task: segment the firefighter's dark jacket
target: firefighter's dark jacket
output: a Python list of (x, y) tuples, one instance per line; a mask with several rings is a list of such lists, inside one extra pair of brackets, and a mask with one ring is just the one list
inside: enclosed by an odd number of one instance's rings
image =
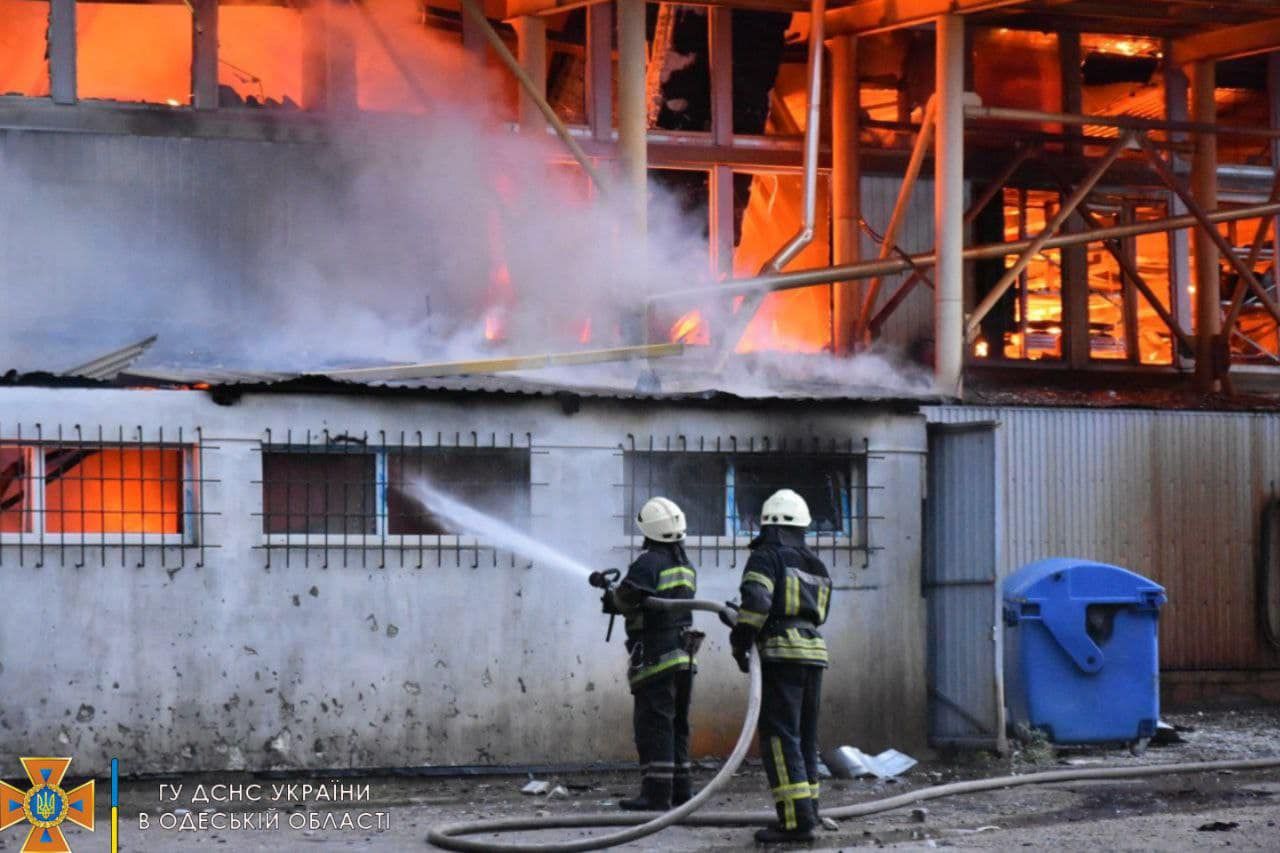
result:
[(827, 667), (828, 655), (825, 641), (817, 629), (827, 618), (832, 584), (827, 568), (805, 545), (803, 530), (789, 526), (765, 525), (757, 538), (750, 543), (751, 555), (745, 565), (740, 587), (741, 607), (731, 638), (733, 649), (740, 650), (757, 645), (762, 661)]
[(663, 673), (696, 668), (696, 663), (686, 649), (684, 633), (692, 624), (692, 613), (644, 610), (640, 604), (649, 596), (673, 599), (692, 599), (696, 596), (697, 575), (680, 543), (666, 543), (645, 539), (643, 553), (630, 566), (624, 578), (611, 596), (619, 613), (624, 614), (627, 639), (626, 646), (631, 655), (631, 665), (628, 671), (629, 684), (633, 689)]

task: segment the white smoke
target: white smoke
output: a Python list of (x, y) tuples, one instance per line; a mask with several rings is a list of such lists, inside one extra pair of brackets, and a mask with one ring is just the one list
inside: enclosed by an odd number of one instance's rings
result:
[[(649, 235), (641, 238), (632, 226), (629, 200), (614, 188), (594, 193), (551, 136), (512, 132), (493, 118), (477, 90), (489, 82), (467, 73), (453, 45), (395, 58), (428, 108), (419, 120), (371, 116), (329, 127), (322, 145), (150, 138), (16, 135), (0, 160), (0, 180), (15, 203), (6, 205), (0, 272), (0, 369), (56, 370), (153, 333), (161, 340), (140, 364), (211, 365), (250, 370), (317, 372), (343, 366), (459, 359), (618, 346), (645, 340), (645, 298), (664, 290), (694, 286), (708, 279), (704, 225), (680, 215), (677, 203), (655, 190), (649, 203)], [(735, 360), (721, 377), (680, 378), (697, 359), (543, 371), (534, 375), (566, 384), (632, 385), (651, 367), (671, 376), (664, 387), (690, 383), (766, 394), (797, 380), (920, 393), (926, 385), (878, 355), (844, 359), (764, 355)], [(699, 305), (714, 331), (725, 326), (730, 303)], [(663, 324), (696, 305), (665, 308)], [(465, 92), (466, 102), (449, 102), (450, 92)]]

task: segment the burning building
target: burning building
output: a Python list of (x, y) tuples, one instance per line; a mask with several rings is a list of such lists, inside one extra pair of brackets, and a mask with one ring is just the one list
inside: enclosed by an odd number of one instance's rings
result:
[[(1166, 0), (1122, 10), (1087, 2), (761, 1), (699, 5), (521, 0), (315, 0), (300, 2), (0, 0), (0, 183), (8, 200), (0, 243), (6, 373), (0, 385), (0, 566), (21, 619), (0, 626), (2, 675), (47, 686), (0, 700), (0, 742), (12, 751), (69, 750), (97, 769), (113, 754), (144, 770), (580, 761), (626, 757), (606, 720), (624, 717), (627, 691), (582, 582), (417, 507), (402, 488), (420, 476), (600, 567), (624, 564), (638, 544), (627, 522), (638, 500), (660, 491), (686, 505), (705, 594), (730, 598), (764, 490), (789, 484), (817, 507), (812, 542), (837, 575), (826, 741), (909, 748), (950, 743), (1003, 747), (999, 655), (990, 642), (999, 577), (1034, 558), (1065, 553), (1130, 566), (1171, 590), (1161, 641), (1169, 697), (1278, 693), (1280, 616), (1272, 535), (1280, 339), (1275, 286), (1280, 206), (1280, 19), (1269, 0)], [(696, 752), (725, 748), (739, 682), (714, 634), (700, 683)]]

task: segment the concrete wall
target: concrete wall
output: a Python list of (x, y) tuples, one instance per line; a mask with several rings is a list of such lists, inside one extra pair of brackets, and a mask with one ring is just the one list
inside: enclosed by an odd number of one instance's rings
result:
[[(545, 539), (596, 567), (624, 564), (631, 539), (622, 532), (622, 444), (629, 434), (730, 440), (819, 438), (870, 442), (871, 545), (878, 547), (864, 570), (861, 553), (833, 570), (837, 585), (827, 630), (833, 659), (824, 699), (823, 743), (915, 749), (925, 740), (924, 615), (919, 590), (924, 419), (865, 406), (810, 403), (734, 408), (688, 403), (588, 399), (571, 415), (554, 398), (252, 394), (223, 407), (201, 392), (56, 389), (0, 387), (0, 438), (68, 430), (142, 426), (146, 436), (203, 430), (204, 507), (206, 560), (188, 550), (182, 569), (160, 564), (159, 549), (87, 549), (47, 541), (41, 561), (7, 543), (0, 552), (7, 615), (0, 622), (0, 749), (9, 755), (72, 754), (84, 772), (102, 772), (113, 755), (137, 772), (221, 768), (390, 766), (629, 759), (633, 755), (622, 643), (603, 645), (605, 619), (584, 580), (540, 565), (455, 555), (400, 560), (371, 553), (331, 553), (328, 567), (298, 551), (266, 561), (262, 546), (260, 442), (265, 432), (414, 430), (532, 436), (533, 513)], [(717, 621), (699, 617), (709, 635), (696, 688), (694, 718), (698, 754), (724, 752), (736, 733), (745, 690)], [(700, 595), (723, 600), (734, 596), (740, 570), (703, 553)]]

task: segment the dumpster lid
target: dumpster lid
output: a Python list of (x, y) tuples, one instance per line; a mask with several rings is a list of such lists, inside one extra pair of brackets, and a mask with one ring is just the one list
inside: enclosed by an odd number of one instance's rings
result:
[(1005, 601), (1017, 601), (1033, 598), (1045, 601), (1064, 599), (1084, 600), (1088, 603), (1147, 604), (1157, 607), (1165, 601), (1164, 588), (1149, 579), (1130, 571), (1113, 565), (1077, 558), (1049, 558), (1030, 563), (1008, 576), (1002, 585)]
[(1164, 588), (1146, 578), (1116, 566), (1075, 558), (1051, 558), (1028, 564), (1005, 579), (1003, 586), (1006, 622), (1015, 625), (1022, 621), (1040, 621), (1083, 672), (1094, 673), (1102, 668), (1105, 658), (1102, 650), (1087, 633), (1087, 607), (1096, 604), (1128, 605), (1139, 609), (1157, 611), (1166, 600)]

